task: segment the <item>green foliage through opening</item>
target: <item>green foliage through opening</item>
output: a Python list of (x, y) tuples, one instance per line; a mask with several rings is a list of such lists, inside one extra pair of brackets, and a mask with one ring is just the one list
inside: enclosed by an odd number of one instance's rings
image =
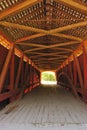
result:
[(50, 73), (46, 72), (45, 71), (42, 75), (42, 80), (47, 81), (56, 81), (56, 79), (55, 74)]

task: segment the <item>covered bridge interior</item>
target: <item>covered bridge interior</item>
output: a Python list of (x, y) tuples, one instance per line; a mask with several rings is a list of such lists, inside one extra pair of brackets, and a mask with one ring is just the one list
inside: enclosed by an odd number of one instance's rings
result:
[[(21, 98), (29, 93), (32, 93), (33, 98), (29, 95), (30, 97), (31, 105), (34, 99), (39, 100), (42, 95), (46, 96), (46, 94), (49, 95), (49, 101), (55, 94), (61, 96), (65, 95), (67, 103), (69, 98), (67, 95), (70, 96), (68, 92), (66, 92), (64, 88), (68, 88), (68, 90), (78, 99), (75, 99), (75, 104), (72, 103), (74, 106), (77, 102), (77, 100), (81, 99), (87, 103), (87, 0), (0, 0), (0, 105), (6, 104), (6, 102), (13, 102), (16, 100)], [(63, 86), (63, 88), (54, 87), (55, 89), (49, 87), (43, 88), (38, 87), (41, 83), (41, 73), (45, 71), (51, 71), (55, 72), (56, 76), (57, 83), (59, 86)], [(27, 102), (28, 98), (27, 99), (26, 95), (24, 101)], [(41, 101), (45, 102), (43, 97)], [(61, 97), (60, 99), (61, 103), (63, 100)], [(51, 95), (52, 89), (53, 91), (53, 95)], [(50, 102), (47, 100), (47, 105)], [(57, 95), (56, 97), (56, 103), (57, 101)], [(79, 103), (78, 109), (80, 105)], [(36, 88), (33, 90), (31, 89)], [(9, 111), (6, 112), (9, 113)], [(85, 107), (84, 110), (85, 112)]]

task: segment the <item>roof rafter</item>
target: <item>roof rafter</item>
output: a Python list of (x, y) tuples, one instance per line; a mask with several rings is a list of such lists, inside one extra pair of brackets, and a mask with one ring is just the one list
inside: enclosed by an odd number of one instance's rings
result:
[[(33, 49), (29, 49), (25, 51), (24, 52), (24, 53), (28, 53), (33, 51), (42, 50), (46, 48), (35, 48)], [(68, 52), (73, 52), (73, 50), (72, 49), (62, 48), (55, 48), (55, 49), (59, 50), (70, 51)], [(47, 46), (46, 49), (50, 48), (54, 48), (52, 47)]]
[(50, 34), (60, 32), (67, 30), (68, 30), (79, 27), (87, 25), (87, 20), (85, 21), (84, 21), (72, 24), (62, 27), (57, 28), (49, 31)]
[[(34, 44), (32, 43), (31, 45), (27, 44), (29, 46), (35, 46), (39, 48), (37, 48), (31, 49), (23, 51), (25, 52), (23, 53), (29, 53), (33, 51), (36, 51), (50, 48), (55, 49), (55, 46), (56, 47), (67, 45), (76, 44), (79, 42), (73, 41), (70, 42), (63, 43), (59, 43), (52, 45), (48, 45), (50, 46), (44, 45)], [(18, 43), (20, 44), (23, 45), (21, 44), (26, 45), (24, 42), (24, 44), (22, 43)], [(56, 48), (56, 49), (60, 49), (58, 48)], [(65, 47), (65, 49), (66, 49), (66, 48)]]
[[(34, 61), (39, 64), (40, 61), (40, 63), (45, 62), (50, 62), (47, 60), (39, 60), (39, 62), (36, 61), (38, 60)], [(56, 61), (52, 59), (52, 60), (49, 61), (52, 62), (54, 61), (54, 62)], [(59, 59), (60, 62), (64, 60), (63, 59)]]
[(47, 56), (52, 56), (57, 57), (55, 56), (60, 57), (65, 57), (66, 55), (65, 54), (61, 55), (56, 53), (49, 53), (47, 54), (44, 53), (40, 54), (37, 56), (38, 55), (30, 56), (30, 58), (40, 57)]
[(39, 37), (45, 36), (45, 34), (38, 33), (40, 34), (33, 34), (33, 35), (21, 38), (15, 41), (15, 43), (17, 43), (28, 40), (33, 39)]
[(35, 32), (39, 33), (43, 33), (47, 34), (49, 32), (45, 30), (32, 27), (23, 25), (12, 23), (10, 22), (0, 21), (0, 25), (2, 25), (6, 27), (10, 27), (19, 29), (27, 31)]
[(70, 35), (60, 33), (51, 34), (54, 36), (65, 38), (78, 41), (81, 42), (83, 41), (82, 38)]
[(77, 41), (69, 41), (71, 42), (59, 43), (52, 45), (49, 46), (54, 47), (64, 46), (77, 44), (80, 42)]
[[(55, 36), (69, 39), (74, 40), (81, 42), (83, 41), (81, 38), (70, 35), (63, 34), (59, 33), (54, 33), (56, 34), (50, 34), (54, 36)], [(17, 41), (14, 42), (16, 43), (28, 40), (33, 39), (39, 37), (45, 36), (47, 34), (35, 34), (30, 36), (29, 36), (21, 38), (22, 39), (18, 39)]]
[[(67, 52), (66, 51), (64, 52), (65, 51), (57, 52), (58, 54), (69, 54), (70, 52)], [(38, 52), (36, 51), (36, 52), (29, 52), (29, 54), (34, 54), (37, 55), (40, 54), (41, 52)], [(48, 53), (45, 53), (45, 54), (48, 54)], [(43, 53), (43, 52), (42, 52)], [(56, 52), (55, 52), (56, 53)]]
[(50, 47), (48, 48), (50, 48), (62, 46), (72, 45), (80, 43), (77, 41), (71, 41), (69, 42), (62, 43), (58, 43), (51, 45), (49, 45), (49, 46), (36, 43), (16, 43), (17, 45), (21, 45), (35, 47), (39, 47), (40, 49), (40, 47), (45, 49), (46, 48)]
[(51, 58), (47, 58), (41, 57), (41, 59), (39, 59), (39, 60), (35, 58), (34, 61), (41, 61), (42, 60), (43, 61), (48, 60), (49, 62), (56, 59), (57, 60), (62, 60), (67, 58), (69, 56), (64, 56), (66, 57), (59, 57)]
[(60, 57), (50, 58), (43, 58), (42, 56), (40, 60), (35, 60), (33, 61), (39, 63), (41, 60), (42, 62), (45, 61), (43, 62), (48, 61), (50, 63), (52, 61), (53, 61), (57, 60), (61, 62), (65, 60), (67, 57), (68, 56), (64, 57)]
[(21, 45), (34, 47), (42, 47), (43, 48), (44, 47), (45, 49), (46, 45), (44, 45), (36, 43), (16, 43), (17, 45)]
[[(60, 54), (57, 52), (47, 53), (49, 54), (45, 53), (38, 52), (37, 55), (42, 56), (53, 56), (51, 57), (58, 56), (63, 56), (64, 55), (65, 57), (65, 54)], [(33, 57), (32, 55), (31, 57)], [(36, 55), (35, 54), (35, 56), (36, 56)]]
[[(11, 27), (20, 29), (28, 31), (37, 32), (41, 34), (36, 34), (36, 36), (32, 37), (32, 35), (31, 38), (35, 38), (40, 36), (38, 35), (42, 36), (47, 35), (53, 35), (57, 36), (71, 39), (76, 40), (82, 42), (82, 39), (78, 37), (68, 35), (64, 34), (56, 33), (59, 32), (72, 29), (77, 27), (81, 27), (82, 26), (87, 25), (87, 21), (85, 21), (73, 24), (62, 27), (55, 29), (51, 29), (53, 30), (48, 31), (41, 29), (31, 27), (23, 25), (16, 24), (8, 22), (2, 21), (1, 20), (0, 25), (2, 25), (7, 27)], [(30, 37), (30, 36), (28, 36), (17, 40), (16, 42), (24, 41), (29, 39)]]

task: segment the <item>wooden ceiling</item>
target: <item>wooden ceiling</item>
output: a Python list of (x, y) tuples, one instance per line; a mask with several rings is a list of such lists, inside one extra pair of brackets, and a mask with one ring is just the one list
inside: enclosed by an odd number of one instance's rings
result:
[(87, 0), (0, 0), (0, 29), (11, 41), (15, 43), (16, 47), (22, 50), (35, 64), (40, 70), (55, 70), (72, 54), (74, 50), (76, 50), (78, 46), (81, 42), (87, 38)]

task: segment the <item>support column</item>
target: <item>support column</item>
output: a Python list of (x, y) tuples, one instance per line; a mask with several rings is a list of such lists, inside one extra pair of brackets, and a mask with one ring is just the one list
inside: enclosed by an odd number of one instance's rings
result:
[(73, 75), (71, 66), (71, 62), (68, 58), (68, 69), (70, 76), (70, 77), (73, 83)]
[(8, 69), (11, 59), (14, 48), (14, 45), (12, 45), (8, 53), (5, 63), (3, 67), (3, 69), (0, 76), (0, 94), (3, 88), (4, 83)]
[(32, 86), (32, 62), (30, 65), (30, 84), (29, 89), (31, 92)]
[(14, 88), (14, 49), (13, 51), (12, 58), (11, 58), (10, 71), (10, 90), (13, 90)]
[(58, 72), (56, 71), (55, 73), (56, 77), (57, 84), (58, 86)]
[(24, 81), (26, 84), (27, 78), (27, 74), (28, 68), (29, 60), (27, 60), (25, 69), (24, 76)]
[[(22, 87), (21, 89), (20, 98), (21, 99), (22, 98), (24, 94), (24, 91), (27, 87), (27, 83), (26, 85), (27, 79), (27, 75), (28, 65), (29, 61), (27, 61), (26, 64), (25, 70), (21, 70), (25, 73), (21, 73), (25, 76), (22, 76), (23, 80), (21, 88)], [(22, 67), (24, 67), (23, 65)]]
[(34, 81), (34, 73), (33, 62), (32, 64), (32, 87), (33, 89)]
[(83, 63), (84, 67), (83, 65), (84, 73), (84, 86), (86, 90), (87, 88), (87, 53), (84, 45), (83, 48)]
[(21, 70), (23, 61), (23, 56), (22, 54), (20, 61), (18, 69), (17, 75), (15, 83), (15, 88), (19, 87), (18, 86), (19, 81), (20, 77)]
[[(10, 69), (10, 88), (9, 86), (10, 91), (14, 90), (14, 68), (15, 70), (14, 65), (14, 55), (15, 57), (14, 53), (14, 49), (13, 51), (11, 60)], [(10, 101), (13, 101), (14, 99), (13, 95), (10, 99)]]
[(82, 89), (83, 91), (84, 87), (83, 80), (81, 70), (80, 65), (78, 59), (75, 55), (74, 53), (74, 59), (75, 61), (78, 74), (79, 81)]
[(41, 72), (39, 72), (39, 85), (41, 85)]
[(83, 98), (86, 103), (87, 103), (87, 52), (84, 44), (83, 46), (83, 67), (84, 79), (84, 93)]
[(74, 81), (73, 82), (76, 89), (77, 81), (77, 73), (75, 60), (73, 60), (73, 68), (74, 72), (73, 73), (74, 77), (73, 78)]
[(24, 63), (22, 58), (21, 69), (21, 87), (23, 87), (24, 83)]

